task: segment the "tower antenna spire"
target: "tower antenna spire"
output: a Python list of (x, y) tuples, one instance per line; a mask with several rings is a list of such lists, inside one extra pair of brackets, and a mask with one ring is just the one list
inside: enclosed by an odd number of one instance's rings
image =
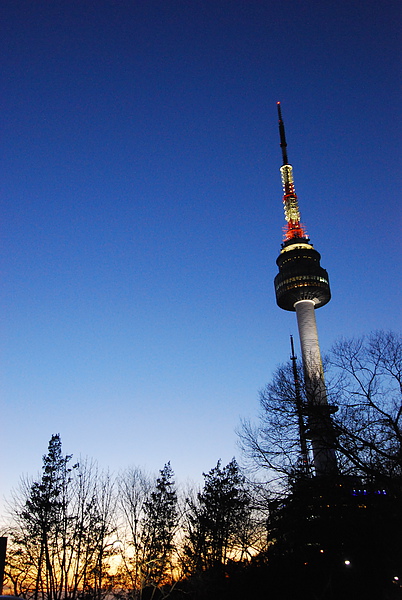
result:
[(283, 198), (285, 217), (287, 224), (284, 230), (284, 238), (285, 242), (295, 238), (303, 238), (307, 239), (307, 233), (300, 221), (300, 214), (297, 196), (295, 190), (293, 176), (293, 167), (288, 163), (287, 146), (284, 124), (283, 122), (280, 102), (277, 102), (278, 115), (279, 121), (280, 145), (282, 152), (283, 163), (280, 169), (282, 180), (284, 194)]
[(282, 148), (283, 165), (287, 165), (288, 163), (287, 150), (287, 146), (285, 132), (284, 124), (282, 119), (281, 106), (280, 102), (277, 102), (278, 116), (279, 122), (280, 144), (281, 150)]

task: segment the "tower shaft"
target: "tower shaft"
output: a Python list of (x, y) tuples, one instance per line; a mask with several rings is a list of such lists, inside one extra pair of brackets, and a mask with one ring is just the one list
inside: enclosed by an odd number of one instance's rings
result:
[(315, 314), (315, 306), (313, 300), (299, 300), (295, 305), (302, 356), (306, 394), (308, 403), (307, 418), (308, 431), (306, 436), (311, 439), (314, 467), (317, 475), (323, 475), (336, 471), (336, 456), (333, 448), (335, 440), (330, 414), (332, 409), (328, 403), (317, 329)]

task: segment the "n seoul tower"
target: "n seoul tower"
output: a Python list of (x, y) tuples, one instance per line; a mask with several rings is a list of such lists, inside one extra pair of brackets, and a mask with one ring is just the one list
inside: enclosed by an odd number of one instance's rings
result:
[(274, 280), (277, 305), (282, 309), (296, 312), (302, 356), (307, 402), (307, 436), (311, 441), (314, 470), (318, 477), (337, 473), (337, 464), (334, 448), (336, 436), (330, 414), (335, 411), (328, 403), (314, 310), (328, 303), (331, 297), (327, 271), (320, 266), (320, 254), (314, 249), (301, 222), (297, 196), (295, 192), (292, 167), (288, 162), (286, 141), (280, 103), (278, 102), (279, 129), (283, 163), (280, 169), (284, 193), (283, 200), (286, 222), (284, 239), (280, 253), (276, 261), (279, 271)]

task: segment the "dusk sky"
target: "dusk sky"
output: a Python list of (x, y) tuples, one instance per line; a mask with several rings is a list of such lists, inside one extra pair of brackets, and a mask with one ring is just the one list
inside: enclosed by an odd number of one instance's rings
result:
[(178, 482), (197, 481), (221, 459), (225, 465), (235, 455), (241, 463), (236, 433), (241, 418), (257, 418), (259, 390), (268, 382), (276, 366), (289, 358), (289, 333), (297, 336), (296, 315), (276, 307), (273, 283), (284, 224), (276, 102), (280, 99), (302, 219), (331, 279), (332, 301), (316, 313), (322, 353), (341, 337), (359, 336), (376, 329), (400, 330), (401, 285), (400, 136), (400, 3), (396, 1), (119, 0), (3, 0), (0, 7), (2, 160), (1, 182), (2, 242), (1, 498), (7, 498), (23, 474), (37, 475), (51, 434), (60, 433), (65, 453), (90, 457), (115, 473), (131, 465), (154, 473), (170, 460)]

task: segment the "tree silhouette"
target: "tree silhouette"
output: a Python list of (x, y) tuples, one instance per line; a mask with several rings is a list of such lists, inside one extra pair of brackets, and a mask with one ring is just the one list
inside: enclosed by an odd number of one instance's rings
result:
[[(402, 336), (389, 332), (375, 332), (367, 337), (356, 340), (342, 340), (335, 345), (325, 361), (328, 398), (339, 409), (331, 416), (337, 436), (333, 441), (337, 454), (340, 474), (362, 477), (366, 481), (382, 481), (401, 491), (402, 463)], [(305, 474), (300, 436), (300, 415), (304, 420), (308, 430), (309, 410), (303, 380), (303, 373), (300, 364), (298, 370), (302, 416), (296, 402), (296, 393), (293, 367), (290, 363), (277, 367), (272, 380), (260, 393), (260, 410), (259, 423), (255, 426), (245, 420), (239, 433), (245, 457), (249, 467), (265, 470), (272, 484), (276, 483), (279, 490), (286, 491), (292, 483)]]
[(84, 595), (98, 599), (104, 594), (107, 577), (107, 561), (113, 549), (113, 510), (114, 494), (112, 480), (98, 471), (95, 464), (84, 461), (69, 467), (72, 455), (63, 455), (60, 435), (52, 435), (48, 448), (48, 453), (43, 457), (42, 476), (37, 482), (23, 481), (15, 499), (11, 514), (12, 521), (8, 533), (10, 541), (7, 563), (6, 574), (15, 594), (27, 594), (35, 599), (59, 600), (67, 596), (72, 600)]
[(188, 499), (187, 532), (187, 539), (186, 552), (193, 570), (200, 571), (211, 569), (218, 569), (225, 565), (230, 558), (234, 559), (238, 550), (244, 548), (244, 530), (249, 523), (251, 511), (251, 503), (250, 496), (246, 488), (245, 480), (241, 473), (234, 457), (229, 464), (222, 468), (220, 462), (204, 476), (204, 489), (198, 493), (195, 499)]
[[(39, 548), (37, 571), (35, 586), (35, 600), (37, 600), (40, 590), (46, 589), (48, 600), (57, 600), (64, 590), (63, 571), (62, 567), (65, 559), (65, 549), (66, 529), (68, 525), (66, 513), (69, 477), (71, 470), (67, 467), (72, 455), (63, 456), (60, 435), (56, 434), (51, 437), (48, 448), (48, 453), (43, 457), (42, 476), (41, 480), (32, 484), (28, 497), (20, 514), (21, 521), (25, 523), (26, 529), (31, 539)], [(59, 560), (61, 551), (61, 560), (56, 561), (56, 556)]]
[(149, 497), (144, 504), (144, 515), (142, 523), (142, 530), (141, 541), (143, 548), (143, 563), (142, 567), (143, 585), (158, 586), (165, 581), (171, 567), (170, 560), (174, 548), (173, 539), (177, 524), (177, 495), (173, 478), (174, 474), (168, 462), (161, 471), (154, 488), (151, 492)]

